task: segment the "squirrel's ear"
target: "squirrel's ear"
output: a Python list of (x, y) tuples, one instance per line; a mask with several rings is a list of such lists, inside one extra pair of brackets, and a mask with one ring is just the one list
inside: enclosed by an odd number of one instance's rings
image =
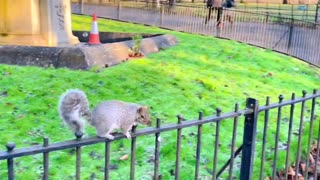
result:
[(145, 109), (148, 110), (150, 109), (149, 106), (144, 106)]
[(143, 106), (142, 106), (138, 108), (137, 112), (141, 114), (143, 111)]

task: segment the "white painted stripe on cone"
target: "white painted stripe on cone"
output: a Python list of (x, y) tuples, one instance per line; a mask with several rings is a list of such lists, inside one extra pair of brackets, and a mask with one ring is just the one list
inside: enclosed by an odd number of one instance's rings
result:
[(92, 23), (91, 32), (89, 33), (94, 34), (98, 34), (99, 33), (98, 30), (98, 25), (96, 21), (93, 21)]

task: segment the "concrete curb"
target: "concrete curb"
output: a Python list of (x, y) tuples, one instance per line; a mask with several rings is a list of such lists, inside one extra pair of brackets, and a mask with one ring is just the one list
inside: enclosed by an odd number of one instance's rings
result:
[[(64, 67), (72, 69), (78, 69), (87, 70), (94, 66), (101, 67), (109, 67), (120, 63), (130, 59), (128, 55), (129, 50), (134, 44), (133, 40), (121, 41), (123, 42), (108, 43), (96, 45), (89, 45), (85, 43), (81, 43), (73, 47), (49, 47), (27, 46), (0, 46), (0, 63), (6, 64), (17, 65), (30, 66), (51, 67), (60, 68)], [(161, 50), (177, 44), (179, 42), (174, 35), (164, 34), (166, 35), (161, 35), (144, 38), (141, 42), (141, 52), (145, 55), (157, 52)]]

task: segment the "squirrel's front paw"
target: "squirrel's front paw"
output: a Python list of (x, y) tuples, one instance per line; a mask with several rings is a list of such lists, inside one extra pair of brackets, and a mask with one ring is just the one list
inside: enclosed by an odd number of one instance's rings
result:
[(127, 139), (131, 139), (131, 135), (128, 131), (125, 135), (127, 138)]
[(110, 140), (113, 140), (114, 138), (114, 136), (110, 135), (106, 135), (106, 138)]

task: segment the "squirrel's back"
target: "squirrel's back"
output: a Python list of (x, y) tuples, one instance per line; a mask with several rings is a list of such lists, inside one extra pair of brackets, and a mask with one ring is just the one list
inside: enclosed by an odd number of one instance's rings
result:
[[(134, 124), (140, 123), (150, 125), (151, 122), (148, 111), (148, 107), (133, 103), (126, 102), (115, 100), (108, 100), (110, 101), (105, 101), (96, 106), (92, 112), (92, 116), (90, 124), (96, 127), (97, 131), (97, 135), (101, 137), (108, 137), (112, 130), (119, 128), (125, 133), (129, 131)], [(128, 138), (128, 133), (127, 136)]]
[(84, 122), (81, 117), (85, 117), (88, 121), (90, 118), (91, 114), (89, 108), (89, 103), (87, 98), (84, 92), (80, 90), (76, 89), (70, 89), (65, 92), (65, 93), (61, 95), (59, 102), (58, 108), (59, 114), (60, 116), (67, 125), (75, 132), (79, 131), (83, 133), (84, 131)]
[(92, 112), (92, 125), (94, 125), (99, 124), (101, 120), (102, 121), (107, 124), (112, 125), (110, 124), (117, 123), (119, 126), (123, 123), (129, 123), (129, 124), (134, 122), (136, 118), (138, 108), (140, 107), (138, 104), (130, 103), (114, 100), (109, 100), (111, 101), (106, 101), (102, 102), (98, 105), (95, 108)]

